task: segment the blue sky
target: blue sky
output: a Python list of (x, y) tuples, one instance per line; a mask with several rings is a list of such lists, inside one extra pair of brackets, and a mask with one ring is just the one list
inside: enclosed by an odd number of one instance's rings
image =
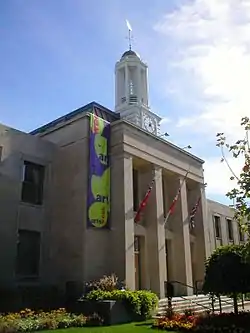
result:
[[(228, 181), (230, 175), (225, 166), (219, 163), (220, 153), (215, 146), (215, 134), (219, 131), (225, 131), (231, 140), (238, 139), (241, 133), (238, 124), (241, 116), (249, 115), (250, 97), (247, 89), (250, 85), (249, 73), (250, 69), (250, 8), (248, 0), (156, 0), (146, 5), (145, 1), (97, 0), (93, 1), (85, 0), (9, 0), (0, 2), (0, 122), (25, 131), (33, 129), (94, 100), (112, 109), (114, 104), (114, 65), (127, 47), (125, 18), (129, 20), (133, 28), (134, 48), (149, 65), (149, 74), (150, 103), (152, 110), (167, 119), (162, 127), (162, 131), (168, 131), (172, 142), (182, 147), (191, 144), (193, 153), (206, 160), (205, 167), (205, 174), (208, 185), (207, 191), (210, 198), (225, 202), (224, 194), (234, 185)], [(236, 171), (240, 168), (237, 161), (230, 160)]]

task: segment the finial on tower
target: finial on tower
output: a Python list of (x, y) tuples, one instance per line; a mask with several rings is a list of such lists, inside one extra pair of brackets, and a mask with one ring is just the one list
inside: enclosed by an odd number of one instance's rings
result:
[(126, 22), (128, 30), (128, 34), (129, 46), (129, 50), (131, 50), (132, 46), (132, 38), (131, 31), (132, 33), (132, 28), (128, 20), (126, 18)]

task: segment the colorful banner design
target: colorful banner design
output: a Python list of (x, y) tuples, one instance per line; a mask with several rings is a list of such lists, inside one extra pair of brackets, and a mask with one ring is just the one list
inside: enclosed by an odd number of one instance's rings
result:
[(90, 114), (90, 129), (89, 152), (89, 174), (88, 197), (87, 205), (88, 213), (88, 217), (87, 226), (97, 228), (109, 228), (110, 202), (110, 160), (109, 155), (110, 131), (110, 123), (109, 123), (93, 114)]

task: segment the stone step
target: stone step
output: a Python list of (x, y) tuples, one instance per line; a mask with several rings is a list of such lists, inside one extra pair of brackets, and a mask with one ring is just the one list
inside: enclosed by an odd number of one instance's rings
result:
[[(193, 300), (192, 302), (186, 301), (176, 302), (172, 302), (172, 307), (181, 307), (179, 308), (188, 307), (194, 307), (197, 305), (211, 305), (211, 300), (207, 299), (203, 299), (201, 300), (196, 300), (198, 301)], [(230, 299), (226, 299), (228, 300), (223, 300), (221, 301), (222, 305), (226, 305), (228, 304), (233, 305), (233, 301)], [(164, 302), (166, 303), (161, 303), (160, 302), (159, 307), (166, 307), (168, 304), (168, 302)], [(216, 300), (214, 303), (215, 305), (218, 304), (219, 304), (219, 300)]]
[[(172, 300), (172, 307), (174, 311), (180, 313), (184, 313), (184, 311), (188, 309), (192, 309), (196, 313), (205, 312), (203, 311), (212, 310), (211, 302), (211, 298), (207, 295), (191, 295), (193, 296), (175, 297)], [(223, 311), (227, 312), (233, 309), (233, 299), (226, 296), (221, 296), (221, 306)], [(168, 303), (168, 299), (160, 299), (157, 314), (158, 316), (162, 316), (165, 314)], [(219, 299), (215, 297), (214, 308), (215, 312), (220, 312), (220, 306)], [(245, 301), (244, 304), (246, 306), (250, 306), (250, 301)], [(242, 301), (238, 301), (239, 308), (243, 307), (242, 306)]]
[[(198, 304), (206, 305), (207, 304), (211, 304), (211, 300), (209, 299), (198, 299), (196, 300), (188, 301), (184, 300), (177, 302), (176, 301), (172, 302), (172, 306), (174, 307), (178, 306), (181, 307), (186, 306), (190, 307), (194, 306)], [(233, 301), (230, 299), (224, 299), (220, 301), (222, 302), (220, 303), (224, 304), (228, 304), (226, 303), (233, 304)], [(167, 302), (163, 302), (159, 303), (159, 307), (166, 306), (167, 306), (168, 302), (166, 301)], [(214, 304), (218, 303), (219, 305), (219, 300), (215, 300)]]

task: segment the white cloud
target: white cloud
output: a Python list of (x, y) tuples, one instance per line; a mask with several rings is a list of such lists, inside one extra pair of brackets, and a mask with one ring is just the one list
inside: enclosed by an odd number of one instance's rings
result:
[[(211, 139), (215, 139), (216, 132), (225, 132), (231, 144), (234, 140), (244, 137), (239, 121), (243, 116), (250, 116), (250, 0), (191, 0), (183, 2), (181, 5), (171, 12), (166, 14), (154, 27), (161, 39), (161, 45), (166, 45), (165, 51), (168, 55), (168, 60), (163, 62), (161, 69), (166, 68), (166, 73), (171, 72), (172, 76), (166, 75), (165, 88), (164, 93), (170, 96), (169, 92), (173, 86), (174, 93), (170, 97), (176, 99), (177, 105), (181, 100), (184, 107), (180, 109), (175, 128), (177, 135), (184, 138), (193, 133), (198, 141), (204, 142), (205, 172), (205, 179), (208, 184), (207, 191), (209, 195), (225, 194), (236, 185), (230, 178), (231, 174), (225, 164), (220, 162), (215, 144), (211, 144)], [(229, 163), (238, 174), (243, 164), (241, 160), (230, 158)]]
[[(184, 100), (188, 96), (190, 105), (190, 95), (195, 108), (192, 113), (182, 114), (177, 125), (183, 129), (191, 127), (195, 130), (205, 132), (214, 135), (218, 131), (225, 131), (233, 139), (237, 139), (240, 133), (240, 118), (250, 114), (250, 96), (249, 92), (250, 82), (250, 0), (195, 0), (190, 1), (164, 16), (162, 20), (155, 25), (155, 29), (166, 39), (166, 47), (173, 45), (169, 66), (178, 70), (175, 87), (179, 87), (178, 99), (181, 95)], [(182, 84), (182, 72), (185, 77), (185, 85)], [(197, 108), (197, 100), (201, 101)]]
[(160, 120), (160, 125), (164, 125), (170, 123), (171, 121), (171, 119), (167, 117), (163, 117), (161, 121)]
[[(207, 159), (204, 166), (205, 172), (204, 171), (205, 179), (206, 184), (207, 182), (207, 187), (206, 192), (207, 190), (208, 195), (224, 195), (233, 188), (238, 186), (236, 180), (229, 180), (232, 174), (225, 162), (221, 163), (219, 158), (212, 157)], [(229, 157), (228, 160), (229, 164), (233, 171), (237, 176), (239, 175), (243, 165), (243, 160), (240, 158), (237, 159)]]

